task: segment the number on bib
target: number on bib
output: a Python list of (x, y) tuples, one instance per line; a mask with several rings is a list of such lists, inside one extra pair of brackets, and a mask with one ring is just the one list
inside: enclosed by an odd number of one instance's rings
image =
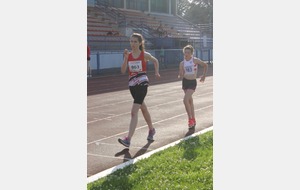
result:
[(128, 62), (129, 70), (132, 72), (138, 72), (142, 71), (142, 61), (130, 61)]
[(193, 69), (192, 66), (186, 66), (185, 69), (186, 73), (193, 73)]

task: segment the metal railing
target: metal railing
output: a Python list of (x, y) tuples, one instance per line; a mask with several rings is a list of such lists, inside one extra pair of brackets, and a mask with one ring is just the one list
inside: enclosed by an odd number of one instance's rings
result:
[[(91, 51), (91, 58), (90, 62), (93, 76), (99, 76), (107, 74), (120, 74), (120, 68), (123, 61), (123, 49), (118, 51), (105, 51), (107, 52), (99, 51)], [(161, 49), (157, 49), (153, 50), (145, 50), (152, 55), (157, 58), (160, 64), (160, 69), (178, 68), (180, 62), (184, 59), (182, 49), (165, 49), (163, 56), (161, 53)], [(213, 49), (205, 49), (199, 50), (196, 49), (193, 55), (208, 63), (211, 64), (213, 63)], [(148, 69), (146, 70), (150, 71), (154, 70), (153, 63), (149, 61), (147, 64)]]

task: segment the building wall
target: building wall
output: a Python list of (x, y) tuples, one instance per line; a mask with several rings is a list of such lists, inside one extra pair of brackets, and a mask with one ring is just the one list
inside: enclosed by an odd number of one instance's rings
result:
[[(176, 5), (177, 1), (175, 0), (94, 0), (97, 2), (101, 4), (103, 4), (118, 8), (122, 8), (126, 9), (137, 10), (148, 12), (158, 13), (171, 14), (176, 14)], [(93, 0), (88, 0), (88, 4), (92, 4), (92, 1), (95, 1)]]

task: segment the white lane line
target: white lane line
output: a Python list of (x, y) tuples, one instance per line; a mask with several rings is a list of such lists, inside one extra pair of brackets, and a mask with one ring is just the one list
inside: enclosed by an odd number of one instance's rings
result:
[(111, 158), (125, 160), (123, 159), (129, 160), (131, 159), (117, 157), (111, 156), (102, 155), (98, 154), (87, 153), (88, 156), (102, 157), (107, 158)]
[[(89, 91), (89, 93), (93, 93), (98, 92), (108, 91), (109, 92), (106, 93), (110, 93), (109, 91), (118, 89), (120, 89), (120, 87), (116, 87), (112, 88), (106, 88), (102, 90), (97, 90)], [(165, 85), (170, 85), (170, 83), (180, 83), (181, 81), (182, 80), (173, 82), (173, 78), (171, 81), (171, 79), (167, 81), (164, 82), (166, 83), (160, 84), (151, 84), (150, 82), (150, 86), (155, 86), (159, 85), (163, 86), (163, 85), (167, 86)], [(210, 82), (212, 80), (208, 80), (212, 77), (207, 77), (207, 78), (206, 82)], [(198, 80), (197, 81), (198, 83)], [(169, 81), (171, 82), (168, 82)]]
[(168, 148), (176, 145), (183, 141), (188, 139), (205, 133), (209, 131), (213, 130), (213, 126), (212, 126), (205, 129), (191, 135), (176, 141), (166, 145), (162, 147), (146, 153), (133, 159), (131, 159), (128, 161), (118, 165), (110, 168), (98, 173), (87, 178), (87, 183), (90, 183), (95, 181), (112, 173), (129, 165), (136, 163), (138, 161), (149, 157), (155, 153), (159, 152)]
[[(87, 124), (93, 123), (104, 120), (111, 120), (113, 118), (121, 116), (132, 113), (130, 112), (124, 112), (126, 113), (116, 114), (115, 115), (103, 118), (95, 119), (97, 120), (88, 121)], [(152, 106), (147, 107), (148, 109), (155, 108), (159, 106), (161, 106), (174, 103), (177, 102), (182, 101), (182, 97), (181, 99), (173, 100), (175, 101), (170, 101), (165, 103), (159, 104)], [(208, 93), (196, 95), (193, 97), (199, 97), (211, 94), (213, 94), (213, 92), (210, 92)]]
[[(163, 86), (170, 86), (170, 84), (175, 83), (180, 83), (183, 81), (181, 80), (176, 81), (170, 80), (167, 80), (171, 82), (164, 81), (166, 82), (160, 84), (156, 83), (157, 84), (151, 84), (151, 80), (150, 83), (149, 87), (150, 86), (153, 87), (157, 87), (158, 85)], [(212, 81), (213, 80), (212, 76), (208, 76), (207, 78), (206, 76), (205, 82), (208, 83)], [(115, 87), (113, 88), (105, 88), (105, 90), (110, 90), (119, 89)], [(102, 90), (94, 90), (92, 91), (89, 92), (95, 92), (104, 91)], [(198, 83), (199, 79), (197, 76), (197, 81)], [(105, 84), (101, 84), (104, 85), (108, 86), (108, 83), (107, 85)], [(117, 83), (118, 83), (118, 81), (114, 82)], [(112, 85), (110, 84), (109, 84), (110, 86)]]
[[(163, 89), (167, 89), (171, 87), (176, 89), (178, 88), (178, 89), (182, 90), (181, 87), (182, 87), (181, 82), (174, 82), (174, 84), (170, 83), (169, 83), (165, 85), (162, 84), (158, 86), (151, 86), (150, 84), (149, 89), (151, 89), (151, 92), (149, 93), (152, 93), (156, 91), (161, 91)], [(104, 96), (106, 95), (110, 96), (110, 94), (119, 94), (121, 92), (128, 92), (128, 89), (123, 90), (111, 92), (105, 93), (106, 94), (101, 94), (101, 96), (104, 95)], [(199, 84), (197, 88), (200, 88), (208, 86), (212, 86), (214, 84), (210, 83), (206, 83), (202, 84)], [(102, 98), (100, 97), (94, 97), (92, 98), (97, 99)], [(176, 83), (181, 83), (179, 84)], [(99, 96), (98, 94), (97, 96)]]
[(111, 106), (115, 106), (115, 105), (129, 102), (132, 102), (134, 100), (125, 100), (123, 101), (117, 102), (109, 104), (106, 104), (98, 106), (88, 108), (87, 110), (95, 109), (103, 107)]
[[(104, 138), (93, 141), (92, 141), (86, 144), (88, 145), (102, 141), (108, 139), (120, 136), (125, 134), (129, 132), (127, 131), (123, 132), (110, 136), (106, 137), (104, 137)], [(178, 117), (186, 115), (186, 113), (183, 113), (172, 117), (170, 117), (166, 119), (160, 120), (152, 123), (153, 125), (164, 122), (165, 121), (171, 120)], [(208, 105), (210, 106), (203, 107), (199, 109), (196, 109), (195, 112), (198, 111), (200, 111), (214, 106), (212, 105)], [(148, 127), (148, 125), (144, 125), (140, 127), (135, 128), (137, 129), (135, 130), (141, 129), (147, 127)]]
[[(182, 85), (178, 86), (179, 90), (175, 91), (177, 89), (166, 92), (161, 93), (157, 94), (159, 93), (154, 93), (152, 88), (151, 91), (147, 97), (158, 96), (166, 95), (169, 94), (173, 94), (177, 92), (182, 91), (181, 86)], [(108, 106), (113, 106), (119, 104), (125, 103), (127, 102), (131, 102), (134, 100), (129, 99), (131, 100), (123, 100), (121, 101), (108, 104), (106, 104), (98, 106), (91, 107), (87, 108), (88, 110), (93, 109), (95, 109)], [(200, 87), (203, 87), (214, 86), (210, 84), (211, 85), (203, 85)], [(127, 94), (125, 95), (128, 95), (128, 97), (132, 97)], [(127, 91), (125, 92), (127, 93)], [(119, 95), (120, 97), (120, 94)], [(103, 97), (102, 98), (103, 100)]]
[(87, 92), (89, 93), (96, 93), (99, 92), (97, 93), (101, 92), (105, 92), (110, 93), (110, 91), (115, 90), (116, 90), (120, 89), (120, 87), (116, 87), (114, 88), (106, 88), (102, 90), (95, 90)]
[[(105, 145), (114, 146), (121, 145), (119, 143), (115, 144), (117, 143), (109, 143), (98, 142), (94, 143), (98, 146), (101, 145)], [(129, 147), (138, 149), (143, 150), (150, 150), (152, 149), (135, 146), (132, 146), (132, 145)]]
[[(93, 112), (87, 111), (88, 114), (95, 114), (99, 115), (99, 114), (111, 116), (117, 115), (115, 114), (108, 113), (102, 112)], [(99, 118), (94, 118), (97, 119)]]

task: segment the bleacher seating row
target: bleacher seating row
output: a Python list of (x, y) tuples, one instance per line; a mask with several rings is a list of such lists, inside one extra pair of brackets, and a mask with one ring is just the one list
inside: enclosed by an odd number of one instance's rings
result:
[(107, 36), (110, 32), (111, 34), (109, 35), (113, 35), (122, 36), (118, 28), (118, 23), (113, 19), (108, 16), (103, 12), (101, 12), (93, 7), (88, 6), (87, 9), (87, 35), (90, 36)]
[[(162, 14), (150, 13), (146, 13), (141, 11), (120, 9), (114, 8), (112, 7), (101, 9), (98, 7), (88, 7), (87, 22), (87, 32), (88, 38), (90, 43), (102, 43), (107, 41), (105, 40), (110, 40), (112, 42), (124, 42), (128, 43), (128, 39), (119, 27), (121, 23), (131, 27), (143, 30), (149, 32), (147, 38), (168, 37), (178, 39), (183, 39), (200, 41), (200, 27), (192, 24), (182, 18), (178, 16)], [(163, 34), (159, 34), (157, 28), (161, 25), (163, 29)], [(111, 38), (105, 38), (110, 31), (112, 34)], [(124, 37), (120, 39), (113, 36), (114, 34), (118, 34), (117, 37), (119, 36)], [(115, 16), (110, 16), (112, 12), (114, 12)]]

